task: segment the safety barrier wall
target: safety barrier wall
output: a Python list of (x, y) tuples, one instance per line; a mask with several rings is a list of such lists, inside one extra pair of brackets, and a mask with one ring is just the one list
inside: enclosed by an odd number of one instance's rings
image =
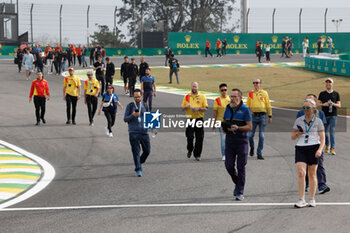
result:
[(314, 71), (332, 74), (336, 75), (349, 76), (350, 78), (350, 61), (348, 60), (344, 60), (324, 59), (312, 57), (306, 57), (305, 60), (305, 68)]

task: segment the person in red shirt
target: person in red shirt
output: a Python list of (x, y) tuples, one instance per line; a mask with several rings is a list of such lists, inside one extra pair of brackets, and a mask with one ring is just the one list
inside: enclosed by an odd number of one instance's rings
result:
[(36, 121), (36, 125), (40, 125), (40, 118), (45, 125), (46, 121), (44, 117), (45, 113), (46, 99), (49, 100), (50, 98), (50, 94), (49, 87), (47, 82), (43, 77), (42, 72), (38, 72), (37, 75), (36, 80), (33, 81), (31, 86), (29, 98), (30, 103), (34, 94), (34, 101), (37, 123)]
[(76, 49), (74, 45), (72, 43), (71, 46), (73, 58), (73, 64), (75, 67), (76, 63)]
[(222, 42), (221, 42), (219, 38), (218, 37), (216, 44), (217, 57), (219, 57), (220, 56), (221, 58), (221, 52), (220, 54), (221, 48)]
[(209, 40), (206, 41), (205, 50), (205, 57), (207, 57), (207, 53), (209, 53), (212, 58), (213, 56), (211, 52), (210, 53), (211, 43), (209, 41)]
[(77, 49), (76, 47), (76, 55), (78, 59), (79, 66), (81, 66), (82, 60), (82, 48), (80, 44)]

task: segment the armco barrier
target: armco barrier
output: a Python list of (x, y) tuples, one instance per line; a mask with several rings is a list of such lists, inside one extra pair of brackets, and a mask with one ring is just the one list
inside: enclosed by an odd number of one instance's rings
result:
[(350, 78), (350, 61), (346, 60), (323, 59), (322, 58), (310, 57), (306, 57), (305, 60), (305, 68), (314, 71), (332, 74), (336, 75), (349, 76)]

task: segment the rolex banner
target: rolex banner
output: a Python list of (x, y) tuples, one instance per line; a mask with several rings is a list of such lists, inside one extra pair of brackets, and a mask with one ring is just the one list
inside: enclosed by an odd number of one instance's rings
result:
[(317, 49), (317, 41), (320, 36), (323, 40), (323, 52), (328, 52), (327, 36), (330, 36), (333, 40), (332, 53), (341, 53), (350, 51), (350, 44), (348, 41), (350, 37), (350, 33), (289, 33), (267, 34), (253, 33), (245, 34), (223, 33), (197, 33), (175, 32), (169, 32), (169, 45), (176, 55), (184, 54), (198, 54), (196, 55), (204, 54), (205, 50), (205, 46), (207, 39), (211, 44), (211, 51), (214, 55), (216, 53), (215, 48), (218, 37), (222, 42), (226, 37), (227, 43), (227, 54), (250, 54), (255, 53), (255, 45), (258, 40), (261, 40), (263, 44), (263, 51), (265, 52), (266, 43), (270, 45), (272, 54), (277, 54), (282, 52), (282, 39), (286, 36), (292, 39), (293, 45), (292, 51), (294, 54), (298, 54), (302, 53), (302, 43), (305, 37), (308, 37), (309, 41), (309, 53), (315, 53)]

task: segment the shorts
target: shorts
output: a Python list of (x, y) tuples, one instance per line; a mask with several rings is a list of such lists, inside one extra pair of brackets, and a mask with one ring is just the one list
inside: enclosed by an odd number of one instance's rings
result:
[(29, 71), (32, 71), (33, 70), (33, 66), (31, 65), (25, 65), (25, 69)]
[(319, 147), (319, 144), (315, 144), (317, 145), (303, 146), (296, 146), (295, 149), (295, 163), (299, 162), (303, 162), (307, 164), (308, 165), (317, 165), (318, 163), (318, 158), (315, 157), (315, 155)]
[(128, 83), (128, 77), (123, 77), (124, 84)]

